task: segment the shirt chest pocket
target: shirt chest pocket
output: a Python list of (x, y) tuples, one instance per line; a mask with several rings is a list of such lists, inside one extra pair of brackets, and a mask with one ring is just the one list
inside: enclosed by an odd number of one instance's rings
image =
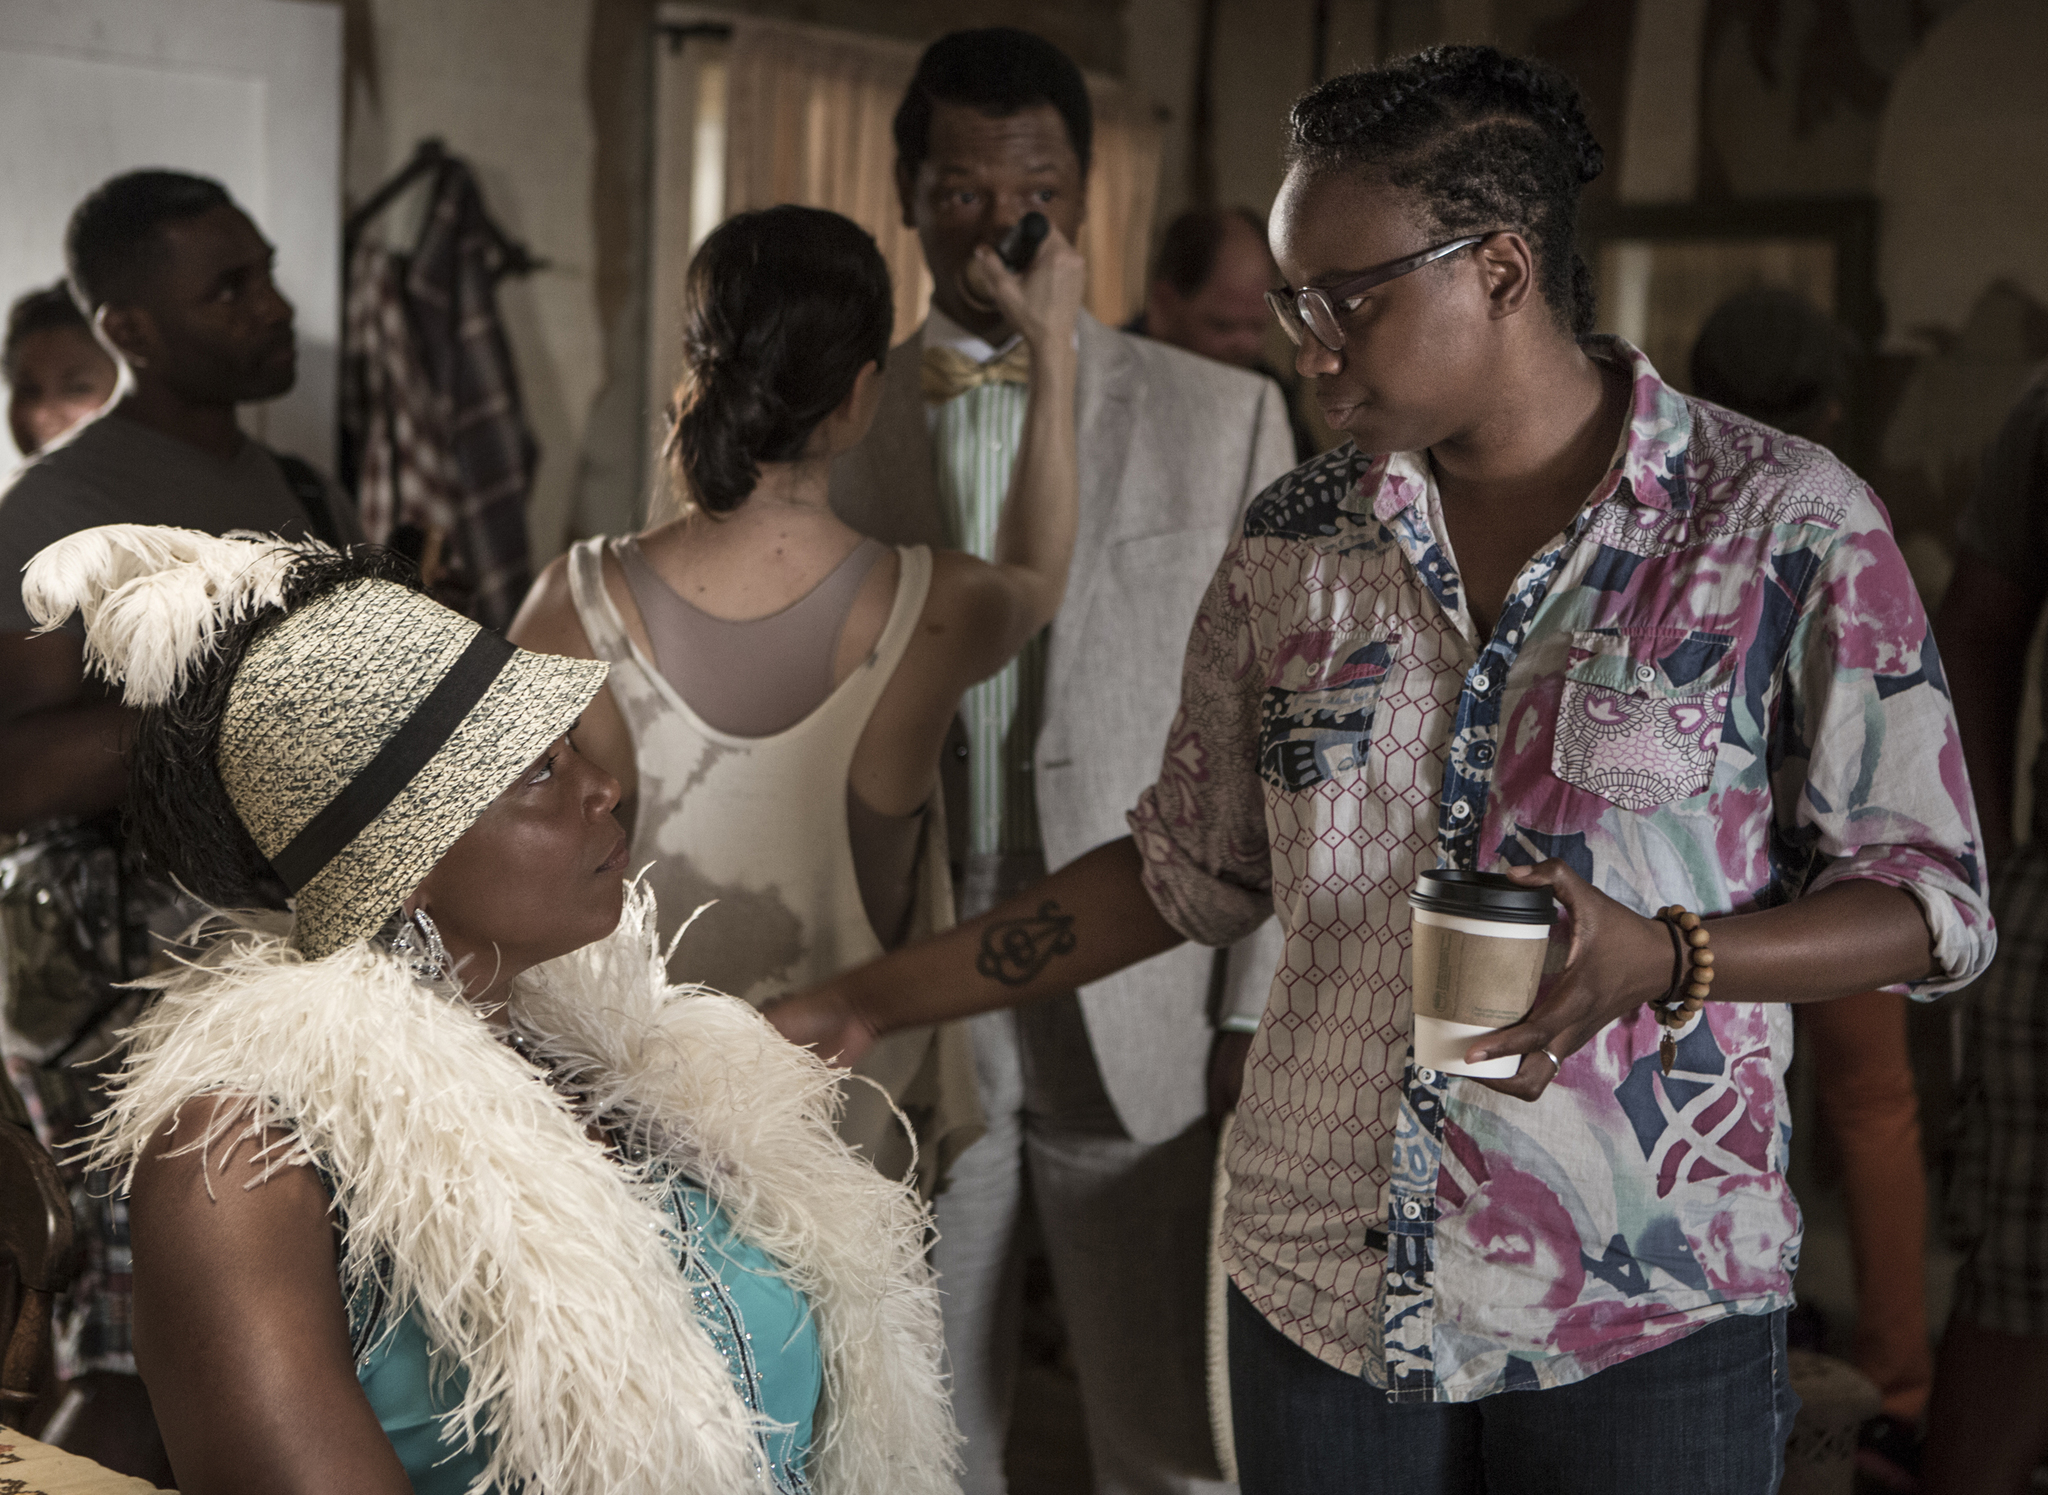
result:
[(1730, 635), (1678, 630), (1595, 630), (1574, 633), (1555, 731), (1551, 768), (1561, 781), (1629, 810), (1644, 810), (1702, 793), (1710, 786), (1738, 657)]
[(1346, 629), (1322, 627), (1304, 629), (1283, 640), (1271, 669), (1261, 708), (1259, 767), (1262, 778), (1275, 789), (1298, 793), (1340, 776), (1365, 770), (1382, 688), (1399, 658), (1400, 634), (1384, 628)]

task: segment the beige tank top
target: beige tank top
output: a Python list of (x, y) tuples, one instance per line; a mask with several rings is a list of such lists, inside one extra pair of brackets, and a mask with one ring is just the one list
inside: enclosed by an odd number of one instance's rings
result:
[[(830, 698), (837, 642), (868, 573), (891, 549), (867, 538), (806, 595), (768, 617), (744, 621), (723, 620), (700, 610), (668, 585), (631, 537), (611, 546), (652, 648), (652, 662), (699, 720), (719, 731), (743, 738), (771, 737), (796, 726)], [(858, 887), (871, 925), (886, 950), (896, 948), (906, 939), (925, 815), (923, 808), (904, 816), (884, 815), (866, 806), (849, 782), (845, 807)]]
[[(927, 547), (900, 548), (900, 579), (890, 614), (871, 654), (810, 713), (783, 731), (754, 738), (724, 733), (702, 720), (628, 634), (603, 580), (603, 539), (574, 545), (568, 558), (572, 600), (594, 653), (614, 666), (608, 683), (633, 740), (638, 779), (631, 857), (657, 895), (664, 939), (688, 924), (669, 961), (672, 980), (700, 982), (758, 1005), (874, 958), (882, 952), (861, 896), (847, 820), (847, 787), (854, 749), (912, 638), (930, 585), (931, 555)], [(865, 1057), (855, 1071), (873, 1081), (916, 1122), (919, 1185), (931, 1193), (949, 1161), (982, 1130), (969, 1047), (961, 1024), (892, 1033)], [(936, 795), (926, 816), (908, 928), (912, 938), (954, 923), (942, 805)], [(909, 1172), (910, 1148), (889, 1105), (870, 1085), (849, 1085), (842, 1134), (897, 1178)]]

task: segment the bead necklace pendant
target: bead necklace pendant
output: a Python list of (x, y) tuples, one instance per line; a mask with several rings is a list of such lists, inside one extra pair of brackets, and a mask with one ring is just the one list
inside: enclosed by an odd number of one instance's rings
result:
[(1659, 1046), (1660, 1060), (1663, 1074), (1668, 1077), (1672, 1072), (1675, 1059), (1675, 1040), (1667, 1028), (1662, 1034)]

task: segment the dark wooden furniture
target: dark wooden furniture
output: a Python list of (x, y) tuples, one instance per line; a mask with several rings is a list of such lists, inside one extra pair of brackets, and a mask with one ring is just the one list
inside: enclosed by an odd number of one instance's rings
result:
[(0, 1285), (0, 1425), (19, 1426), (42, 1392), (50, 1356), (52, 1298), (69, 1284), (78, 1264), (70, 1200), (49, 1154), (25, 1126), (0, 1118), (0, 1276), (11, 1274), (12, 1282)]

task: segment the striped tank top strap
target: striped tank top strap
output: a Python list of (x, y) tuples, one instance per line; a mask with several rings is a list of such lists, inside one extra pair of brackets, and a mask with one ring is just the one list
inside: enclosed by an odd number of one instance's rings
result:
[(877, 640), (874, 651), (879, 673), (885, 682), (892, 675), (913, 638), (928, 594), (932, 571), (932, 555), (928, 545), (897, 547), (901, 567), (897, 594), (890, 616)]
[(830, 700), (806, 722), (829, 734), (853, 732), (845, 741), (849, 761), (859, 732), (850, 724), (867, 722), (914, 636), (928, 592), (932, 573), (931, 549), (924, 546), (895, 547), (899, 560), (899, 579), (891, 611), (866, 661), (841, 685)]
[(595, 656), (616, 666), (632, 662), (632, 650), (624, 625), (605, 585), (603, 574), (603, 548), (607, 542), (603, 537), (595, 537), (574, 543), (568, 553), (568, 576), (573, 604)]

